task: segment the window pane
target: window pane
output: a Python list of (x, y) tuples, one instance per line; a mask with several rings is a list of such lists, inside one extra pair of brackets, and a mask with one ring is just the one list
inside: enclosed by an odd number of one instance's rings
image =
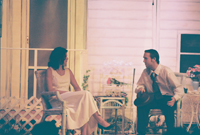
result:
[(29, 41), (30, 41), (29, 47), (32, 48), (54, 48), (60, 46), (64, 47), (65, 49), (67, 46), (67, 1), (69, 0), (30, 0), (30, 37)]
[(38, 66), (48, 66), (49, 57), (51, 52), (52, 51), (48, 51), (40, 50), (38, 52)]
[(181, 52), (197, 53), (200, 53), (200, 34), (181, 34)]
[(33, 97), (33, 90), (34, 78), (33, 80), (34, 76), (34, 70), (30, 69), (29, 68), (28, 75), (28, 97), (29, 99), (32, 95)]
[(33, 50), (29, 50), (29, 66), (34, 66), (34, 51)]
[(200, 60), (200, 55), (181, 55), (180, 58), (180, 72), (185, 73), (186, 73), (187, 69), (189, 68), (187, 67), (192, 67), (197, 64), (200, 64), (199, 62)]

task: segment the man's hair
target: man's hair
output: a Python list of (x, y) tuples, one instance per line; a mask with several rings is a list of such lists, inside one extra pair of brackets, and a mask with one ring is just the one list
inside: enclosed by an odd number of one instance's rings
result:
[(67, 51), (65, 48), (61, 47), (56, 47), (51, 53), (49, 58), (48, 67), (52, 67), (54, 70), (58, 69), (60, 65), (62, 65), (64, 70), (64, 60), (66, 59), (66, 55)]
[(156, 61), (159, 65), (159, 55), (157, 51), (153, 49), (148, 49), (150, 50), (145, 50), (145, 53), (150, 53), (150, 55), (151, 59), (156, 58)]

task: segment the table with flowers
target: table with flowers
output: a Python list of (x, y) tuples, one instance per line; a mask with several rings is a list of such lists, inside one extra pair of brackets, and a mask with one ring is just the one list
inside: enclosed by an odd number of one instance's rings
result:
[(200, 89), (197, 91), (188, 91), (186, 95), (185, 95), (182, 100), (182, 104), (181, 113), (182, 111), (181, 118), (182, 124), (187, 124), (188, 122), (187, 131), (189, 131), (192, 125), (192, 124), (196, 124), (198, 128), (200, 128), (199, 117), (200, 107), (199, 109), (200, 99)]
[(197, 127), (200, 128), (199, 117), (200, 110), (199, 106), (200, 102), (200, 89), (199, 85), (200, 77), (200, 65), (196, 65), (193, 67), (189, 67), (187, 71), (188, 79), (190, 78), (191, 84), (190, 83), (186, 86), (187, 90), (185, 95), (182, 100), (182, 107), (181, 111), (182, 113), (181, 115), (182, 123), (186, 124), (187, 123), (188, 123), (187, 130), (188, 132), (193, 124), (197, 124)]
[[(102, 116), (102, 118), (105, 118), (105, 109), (115, 109), (115, 135), (117, 134), (117, 109), (122, 109), (122, 134), (124, 134), (124, 125), (125, 109), (125, 98), (123, 97), (114, 97), (100, 96), (96, 96), (94, 97), (97, 102), (97, 103), (99, 107), (100, 112)], [(101, 135), (101, 129), (99, 132), (99, 135)]]
[[(127, 104), (128, 100), (126, 92), (122, 91), (121, 85), (128, 85), (127, 83), (121, 82), (117, 80), (114, 78), (108, 78), (107, 83), (107, 84), (103, 86), (103, 88), (105, 91), (104, 96), (96, 96), (94, 97), (97, 102), (97, 103), (99, 107), (100, 112), (103, 118), (105, 118), (105, 109), (114, 109), (115, 111), (115, 132), (114, 134), (116, 135), (117, 133), (118, 128), (117, 127), (117, 110), (120, 109), (122, 110), (122, 129), (121, 131), (123, 135), (124, 133), (124, 128), (125, 110), (125, 105)], [(99, 133), (101, 135), (101, 129)]]

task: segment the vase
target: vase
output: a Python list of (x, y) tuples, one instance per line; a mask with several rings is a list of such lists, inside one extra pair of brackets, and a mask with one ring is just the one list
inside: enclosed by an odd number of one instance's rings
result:
[(199, 81), (192, 81), (192, 86), (194, 91), (197, 91), (199, 86)]

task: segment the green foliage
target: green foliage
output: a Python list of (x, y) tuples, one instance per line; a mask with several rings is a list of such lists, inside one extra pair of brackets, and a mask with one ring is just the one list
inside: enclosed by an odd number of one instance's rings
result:
[(121, 91), (121, 95), (120, 93), (121, 97), (125, 97), (125, 104), (127, 107), (127, 104), (129, 100), (127, 96), (127, 93), (123, 91)]
[(82, 86), (83, 90), (87, 90), (88, 86), (88, 80), (90, 76), (89, 73), (91, 70), (86, 70), (86, 73), (83, 77), (83, 81)]
[(128, 101), (129, 101), (128, 97), (125, 97), (125, 105), (127, 106)]

